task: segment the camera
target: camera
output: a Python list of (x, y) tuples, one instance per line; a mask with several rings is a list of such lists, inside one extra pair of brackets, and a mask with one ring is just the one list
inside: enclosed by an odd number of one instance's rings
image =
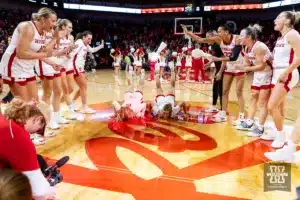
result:
[(65, 156), (59, 160), (53, 165), (52, 166), (48, 166), (43, 172), (44, 175), (52, 187), (59, 183), (62, 182), (63, 178), (59, 169), (61, 167), (67, 163), (69, 159), (69, 156)]

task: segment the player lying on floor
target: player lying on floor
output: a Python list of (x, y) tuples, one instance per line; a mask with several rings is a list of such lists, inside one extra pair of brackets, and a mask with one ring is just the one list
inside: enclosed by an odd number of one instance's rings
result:
[(138, 87), (134, 90), (134, 87), (132, 83), (133, 69), (130, 65), (127, 79), (128, 81), (129, 87), (128, 91), (124, 94), (124, 100), (121, 106), (119, 102), (115, 101), (113, 102), (113, 106), (115, 110), (115, 116), (117, 121), (126, 121), (135, 117), (144, 117), (144, 116), (146, 109), (147, 104), (143, 102), (143, 92), (142, 94), (144, 84), (145, 74), (144, 70), (142, 68), (141, 74), (141, 78), (139, 81)]
[(152, 115), (157, 118), (168, 119), (170, 119), (178, 117), (178, 115), (182, 115), (187, 118), (187, 113), (186, 106), (184, 102), (178, 103), (180, 104), (175, 105), (175, 73), (173, 70), (171, 73), (171, 88), (165, 96), (164, 92), (161, 86), (161, 82), (157, 73), (156, 78), (156, 83), (157, 95), (154, 102), (152, 104)]

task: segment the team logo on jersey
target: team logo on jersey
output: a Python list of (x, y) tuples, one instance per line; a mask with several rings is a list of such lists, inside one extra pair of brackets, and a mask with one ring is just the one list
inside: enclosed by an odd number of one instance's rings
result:
[(45, 44), (45, 40), (43, 39), (34, 39), (34, 43), (39, 44)]

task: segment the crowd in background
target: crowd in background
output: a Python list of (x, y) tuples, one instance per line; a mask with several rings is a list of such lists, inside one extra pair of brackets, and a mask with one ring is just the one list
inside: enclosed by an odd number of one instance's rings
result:
[[(187, 44), (183, 36), (174, 35), (174, 21), (155, 21), (145, 20), (145, 24), (133, 22), (126, 22), (119, 20), (101, 19), (97, 20), (90, 17), (86, 16), (83, 18), (77, 18), (70, 19), (73, 24), (73, 34), (86, 30), (90, 30), (93, 34), (94, 39), (93, 40), (92, 46), (94, 46), (104, 38), (105, 42), (109, 44), (106, 52), (100, 52), (95, 54), (95, 59), (98, 66), (111, 64), (109, 53), (109, 48), (120, 48), (123, 54), (127, 54), (131, 47), (137, 49), (141, 47), (147, 52), (156, 48), (163, 41), (167, 43), (170, 51), (177, 51)], [(0, 9), (0, 59), (8, 44), (8, 37), (12, 35), (14, 29), (19, 22), (31, 19), (30, 11), (27, 12), (22, 10), (13, 9), (9, 10), (5, 9)], [(241, 18), (237, 20), (233, 20), (236, 24), (236, 33), (250, 23), (258, 23), (263, 26), (263, 35), (261, 35), (261, 41), (265, 42), (272, 51), (273, 48), (278, 36), (278, 33), (274, 31), (274, 25), (273, 21), (262, 21), (256, 22), (248, 18)], [(209, 18), (203, 18), (203, 36), (205, 35), (205, 31), (212, 30), (217, 30), (218, 26), (226, 23), (228, 19), (215, 21)], [(202, 49), (207, 50), (206, 45), (202, 45)], [(297, 30), (300, 30), (300, 27), (296, 27)]]

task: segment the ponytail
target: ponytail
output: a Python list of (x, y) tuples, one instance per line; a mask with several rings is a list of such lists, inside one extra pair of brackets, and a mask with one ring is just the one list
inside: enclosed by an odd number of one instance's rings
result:
[(261, 26), (258, 24), (253, 24), (255, 25), (250, 25), (246, 28), (242, 30), (245, 30), (247, 36), (252, 36), (250, 37), (254, 40), (258, 40), (259, 36), (262, 31), (262, 26)]

